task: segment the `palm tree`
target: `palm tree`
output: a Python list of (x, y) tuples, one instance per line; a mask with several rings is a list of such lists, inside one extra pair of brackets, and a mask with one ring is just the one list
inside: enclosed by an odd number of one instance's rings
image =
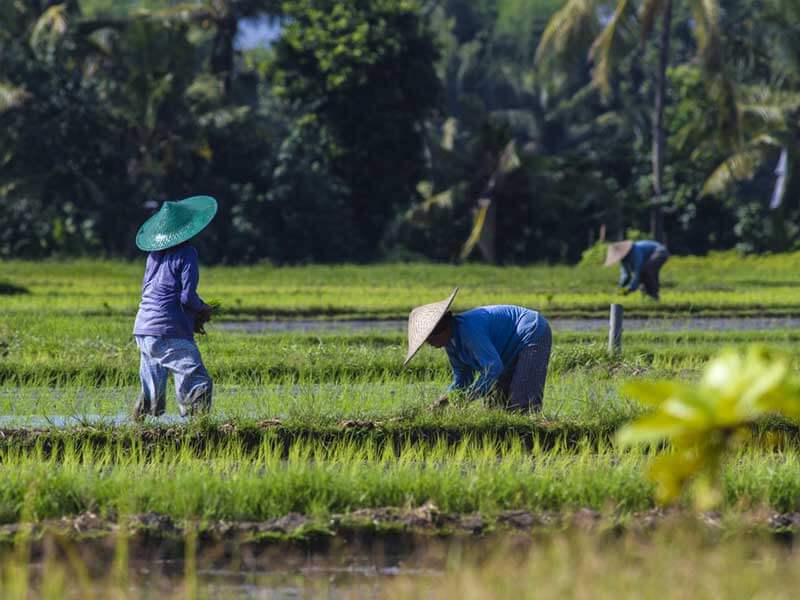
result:
[[(673, 0), (617, 0), (613, 2), (598, 0), (568, 0), (566, 4), (551, 18), (537, 48), (536, 61), (539, 66), (557, 65), (558, 59), (576, 51), (576, 46), (584, 44), (587, 38), (594, 38), (590, 46), (589, 59), (593, 61), (592, 82), (605, 95), (609, 95), (614, 65), (625, 46), (625, 33), (638, 29), (643, 43), (652, 36), (660, 19), (660, 31), (658, 37), (658, 65), (655, 77), (652, 134), (653, 199), (651, 206), (651, 235), (658, 240), (663, 239), (662, 207), (665, 135), (663, 119), (666, 84), (666, 72), (669, 61), (672, 20), (674, 9)], [(725, 133), (735, 138), (738, 132), (738, 116), (732, 86), (724, 74), (718, 25), (720, 8), (718, 0), (686, 0), (692, 15), (691, 29), (697, 41), (700, 62), (708, 71), (709, 92), (714, 98), (725, 116)]]
[(751, 86), (742, 90), (740, 105), (746, 141), (718, 166), (705, 182), (701, 195), (719, 194), (729, 189), (734, 183), (751, 179), (776, 156), (780, 156), (776, 170), (776, 183), (771, 202), (771, 208), (777, 208), (781, 203), (788, 183), (793, 174), (792, 166), (800, 164), (800, 93), (773, 90), (765, 86)]
[(703, 195), (719, 194), (730, 189), (734, 183), (749, 180), (778, 157), (775, 169), (776, 180), (769, 208), (775, 209), (781, 204), (788, 185), (793, 178), (796, 167), (800, 165), (800, 94), (796, 91), (800, 75), (800, 3), (796, 0), (766, 0), (763, 15), (763, 23), (769, 43), (770, 65), (769, 84), (753, 85), (741, 88), (739, 103), (742, 119), (743, 143), (736, 146), (731, 154), (714, 171), (707, 179), (702, 190)]

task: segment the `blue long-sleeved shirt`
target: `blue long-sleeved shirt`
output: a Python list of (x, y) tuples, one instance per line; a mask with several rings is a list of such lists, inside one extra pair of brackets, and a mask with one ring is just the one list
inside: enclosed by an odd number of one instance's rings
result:
[(638, 289), (640, 281), (641, 270), (648, 259), (658, 250), (666, 250), (663, 245), (654, 241), (645, 240), (635, 242), (627, 256), (621, 261), (621, 274), (619, 283), (619, 287), (627, 287), (632, 292)]
[(454, 316), (452, 337), (445, 347), (453, 372), (453, 382), (447, 391), (466, 390), (471, 398), (487, 395), (505, 369), (509, 367), (523, 348), (536, 342), (547, 325), (546, 320), (537, 311), (512, 305), (495, 305), (476, 308)]
[(148, 253), (142, 288), (142, 297), (137, 314), (133, 334), (188, 339), (194, 339), (194, 315), (206, 305), (197, 293), (197, 287), (199, 279), (198, 257), (196, 249), (190, 245), (184, 244), (167, 250)]

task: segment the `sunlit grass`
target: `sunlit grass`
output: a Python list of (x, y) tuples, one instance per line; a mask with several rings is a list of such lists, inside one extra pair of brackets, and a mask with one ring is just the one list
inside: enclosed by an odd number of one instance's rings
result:
[[(117, 514), (157, 512), (178, 519), (236, 520), (262, 520), (294, 512), (320, 516), (378, 507), (417, 507), (429, 502), (446, 513), (480, 513), (489, 517), (507, 509), (562, 512), (588, 508), (619, 516), (654, 507), (654, 489), (642, 471), (650, 454), (635, 451), (620, 453), (610, 445), (579, 444), (568, 453), (534, 443), (530, 449), (513, 438), (467, 436), (454, 445), (443, 439), (389, 446), (370, 438), (344, 439), (331, 443), (309, 439), (287, 442), (269, 434), (253, 449), (233, 440), (200, 449), (189, 444), (155, 447), (134, 443), (111, 443), (100, 447), (77, 439), (52, 453), (43, 446), (0, 449), (0, 522), (15, 522), (24, 517), (37, 521), (90, 511), (113, 518)], [(795, 449), (772, 455), (751, 449), (740, 452), (726, 467), (723, 510), (766, 509), (788, 512), (800, 510), (800, 456)]]
[[(399, 264), (368, 266), (313, 266), (276, 268), (268, 265), (240, 267), (211, 267), (202, 269), (201, 292), (207, 297), (223, 301), (222, 318), (322, 316), (336, 317), (403, 318), (414, 305), (445, 297), (456, 284), (462, 288), (455, 308), (497, 303), (514, 303), (541, 309), (546, 315), (605, 316), (609, 302), (622, 302), (630, 315), (678, 315), (698, 314), (763, 316), (795, 314), (800, 303), (796, 292), (800, 282), (800, 253), (757, 257), (741, 257), (732, 252), (705, 257), (672, 257), (664, 269), (662, 303), (656, 304), (638, 294), (623, 298), (615, 293), (616, 271), (612, 269), (559, 266), (494, 267), (483, 265), (447, 265)], [(8, 313), (115, 314), (133, 316), (138, 302), (144, 259), (137, 262), (78, 261), (33, 263), (20, 261), (0, 262), (0, 280), (28, 289), (31, 294), (2, 297), (3, 306)]]

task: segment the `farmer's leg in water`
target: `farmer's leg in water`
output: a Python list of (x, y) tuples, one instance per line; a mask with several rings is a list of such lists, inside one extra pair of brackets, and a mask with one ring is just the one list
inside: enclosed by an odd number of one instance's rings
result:
[(510, 391), (509, 410), (516, 411), (541, 410), (552, 343), (552, 334), (548, 323), (543, 323), (543, 330), (538, 340), (521, 351), (516, 364), (511, 382)]
[(157, 338), (149, 338), (145, 336), (135, 336), (136, 343), (140, 350), (140, 374), (141, 390), (133, 409), (134, 418), (141, 418), (146, 415), (159, 416), (165, 412), (165, 396), (168, 373), (158, 362), (151, 357), (149, 348)]
[(152, 347), (152, 356), (165, 369), (173, 374), (178, 404), (181, 416), (188, 416), (207, 411), (211, 405), (213, 386), (212, 381), (205, 368), (198, 348), (193, 341), (179, 338), (158, 338)]

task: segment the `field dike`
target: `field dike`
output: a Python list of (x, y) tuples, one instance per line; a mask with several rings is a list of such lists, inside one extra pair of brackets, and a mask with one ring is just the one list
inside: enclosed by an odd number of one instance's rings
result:
[(800, 512), (784, 513), (766, 510), (739, 513), (733, 516), (716, 512), (696, 513), (683, 510), (658, 508), (625, 515), (585, 508), (566, 512), (539, 512), (508, 510), (489, 515), (445, 513), (429, 502), (412, 510), (392, 507), (365, 509), (322, 517), (291, 513), (264, 521), (176, 520), (166, 515), (151, 512), (131, 515), (123, 519), (103, 517), (89, 511), (75, 516), (30, 523), (0, 525), (0, 547), (9, 548), (24, 542), (35, 560), (54, 539), (61, 544), (79, 544), (83, 551), (97, 556), (101, 562), (123, 538), (129, 546), (132, 557), (167, 560), (181, 559), (185, 556), (187, 540), (196, 545), (199, 552), (212, 549), (216, 559), (230, 560), (245, 555), (256, 556), (276, 550), (283, 552), (293, 549), (332, 556), (344, 553), (353, 553), (405, 555), (423, 553), (440, 544), (462, 543), (494, 547), (511, 539), (517, 544), (532, 545), (543, 536), (583, 533), (613, 539), (630, 534), (645, 539), (664, 531), (688, 529), (710, 539), (725, 537), (770, 538), (781, 543), (792, 544), (800, 531)]
[[(464, 424), (404, 424), (398, 421), (346, 420), (330, 426), (284, 425), (278, 418), (254, 423), (225, 422), (197, 427), (192, 425), (47, 428), (0, 428), (0, 450), (37, 450), (47, 456), (56, 455), (68, 447), (90, 447), (101, 449), (111, 446), (126, 448), (136, 447), (143, 450), (190, 448), (194, 451), (212, 451), (219, 446), (235, 445), (245, 451), (254, 451), (267, 441), (277, 442), (287, 450), (292, 444), (312, 442), (319, 444), (350, 443), (372, 443), (379, 447), (400, 447), (408, 444), (433, 443), (455, 445), (469, 439), (492, 438), (514, 440), (527, 450), (536, 446), (546, 449), (558, 448), (562, 450), (580, 446), (611, 445), (617, 424), (605, 424), (592, 427), (564, 424), (510, 424), (506, 423)], [(800, 428), (776, 423), (763, 431), (780, 432), (788, 444), (796, 438), (800, 448)]]
[[(476, 440), (512, 441), (523, 449), (556, 450), (561, 453), (613, 447), (615, 433), (624, 420), (587, 425), (539, 420), (520, 423), (520, 419), (510, 422), (488, 420), (477, 423), (404, 423), (401, 418), (381, 420), (349, 419), (330, 425), (285, 424), (278, 419), (249, 422), (233, 421), (178, 425), (134, 425), (86, 427), (0, 428), (0, 451), (28, 452), (33, 450), (45, 457), (56, 457), (66, 449), (136, 448), (141, 451), (189, 449), (193, 452), (212, 452), (219, 448), (235, 446), (245, 452), (255, 451), (266, 442), (275, 443), (287, 451), (292, 445), (310, 443), (328, 445), (342, 443), (399, 449), (410, 444), (435, 444), (450, 446)], [(800, 425), (775, 418), (759, 423), (751, 428), (748, 446), (762, 450), (778, 452), (790, 449), (800, 450)]]

